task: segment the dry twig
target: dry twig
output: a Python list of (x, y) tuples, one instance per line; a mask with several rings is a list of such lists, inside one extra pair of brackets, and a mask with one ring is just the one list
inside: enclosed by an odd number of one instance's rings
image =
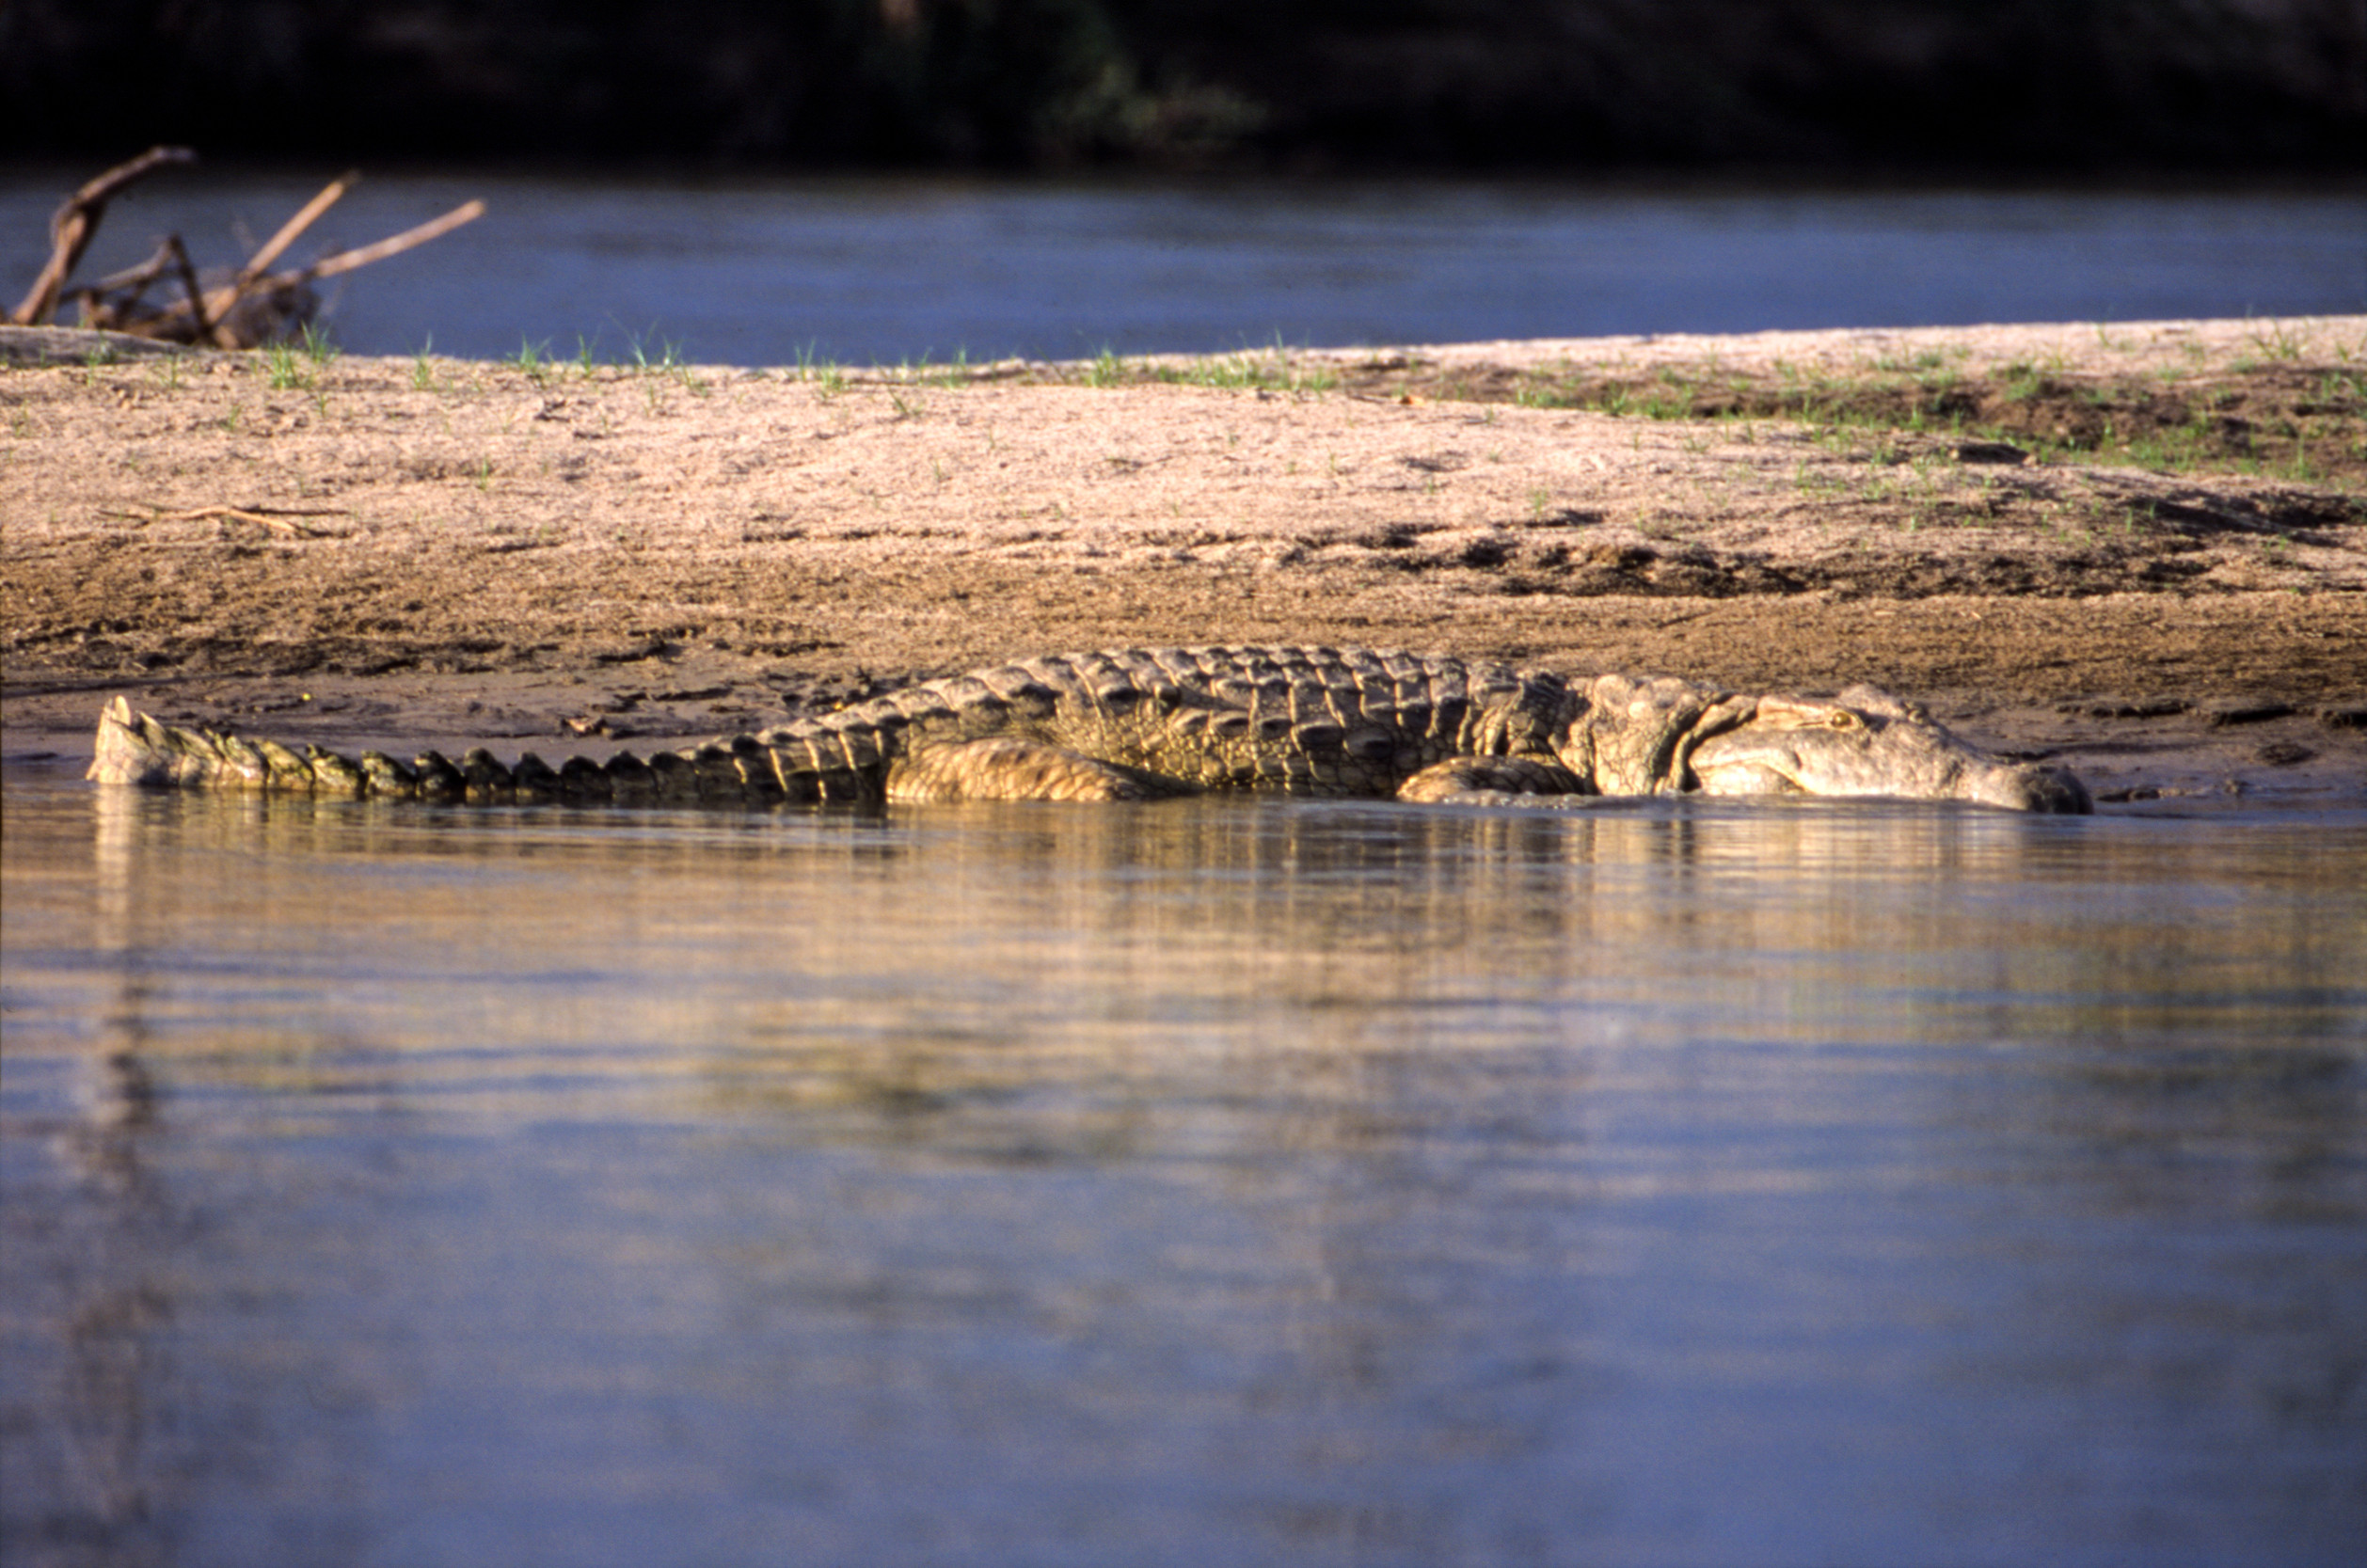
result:
[(214, 505), (173, 512), (150, 504), (142, 511), (103, 511), (102, 515), (148, 524), (214, 520), (237, 520), (284, 531), (299, 537), (336, 537), (328, 531), (305, 526), (291, 519), (302, 517), (347, 515), (345, 509), (300, 509), (257, 506)]

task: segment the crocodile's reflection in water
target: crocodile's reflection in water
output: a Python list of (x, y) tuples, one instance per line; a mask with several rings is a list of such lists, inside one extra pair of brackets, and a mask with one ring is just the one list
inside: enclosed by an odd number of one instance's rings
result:
[(8, 805), (8, 1533), (59, 1561), (89, 1541), (122, 1560), (433, 1557), (459, 1538), (521, 1560), (663, 1562), (738, 1555), (931, 1561), (957, 1537), (986, 1558), (1436, 1560), (1484, 1556), (1701, 1558), (1745, 1540), (1775, 1556), (2036, 1558), (2065, 1538), (2132, 1551), (2168, 1527), (2210, 1549), (2308, 1556), (2362, 1522), (2341, 1457), (2358, 1451), (2360, 1266), (2362, 838), (2357, 826), (2031, 818), (1967, 808), (1659, 803), (1552, 814), (1244, 802), (945, 807), (857, 816), (476, 809), (11, 785)]

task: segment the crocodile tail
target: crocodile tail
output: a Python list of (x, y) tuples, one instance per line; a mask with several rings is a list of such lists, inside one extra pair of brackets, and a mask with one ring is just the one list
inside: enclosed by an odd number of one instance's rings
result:
[(88, 779), (153, 788), (237, 789), (332, 797), (377, 797), (496, 802), (547, 800), (675, 803), (733, 800), (759, 804), (781, 800), (877, 803), (885, 763), (877, 747), (835, 741), (832, 746), (776, 755), (755, 737), (742, 736), (659, 752), (645, 762), (626, 752), (600, 764), (578, 756), (555, 768), (530, 752), (507, 766), (482, 748), (469, 749), (456, 763), (430, 750), (407, 764), (373, 751), (352, 759), (309, 744), (300, 752), (271, 740), (174, 727), (133, 709), (120, 695), (107, 704), (100, 718)]
[(101, 714), (95, 741), (94, 758), (86, 777), (96, 781), (135, 784), (168, 785), (174, 782), (162, 758), (141, 734), (127, 699), (119, 695), (107, 704)]
[(119, 695), (103, 711), (94, 746), (94, 759), (87, 776), (96, 780), (162, 787), (199, 787), (216, 781), (233, 766), (220, 746), (198, 732), (173, 729), (146, 715), (134, 712), (126, 700)]
[(101, 713), (88, 778), (99, 782), (164, 788), (227, 788), (355, 795), (369, 788), (366, 771), (354, 761), (310, 747), (303, 756), (271, 741), (250, 742), (238, 736), (175, 727), (135, 710), (119, 694)]

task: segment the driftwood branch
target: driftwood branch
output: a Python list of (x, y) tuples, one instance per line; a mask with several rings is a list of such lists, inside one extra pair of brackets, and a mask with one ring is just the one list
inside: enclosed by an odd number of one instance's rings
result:
[(359, 181), (358, 173), (350, 171), (332, 182), (301, 209), (249, 260), (237, 276), (236, 285), (243, 286), (261, 277), (278, 257), (323, 214)]
[(294, 274), (279, 275), (303, 281), (333, 276), (383, 260), (433, 240), (483, 215), (485, 210), (484, 201), (473, 199), (441, 216), (372, 245), (352, 249), (326, 259)]
[[(330, 182), (293, 216), (234, 273), (210, 289), (203, 286), (177, 234), (165, 240), (148, 262), (70, 291), (65, 282), (87, 247), (108, 198), (162, 164), (193, 161), (194, 154), (183, 149), (159, 147), (94, 179), (68, 198), (52, 220), (53, 252), (32, 292), (8, 320), (25, 326), (48, 321), (63, 299), (79, 301), (85, 325), (166, 341), (204, 342), (233, 350), (292, 334), (309, 320), (316, 301), (306, 285), (415, 248), (484, 214), (484, 202), (472, 200), (444, 215), (372, 245), (350, 249), (285, 272), (270, 270), (291, 245), (360, 178), (350, 172)], [(167, 274), (178, 277), (184, 296), (154, 308), (146, 303), (147, 291)]]
[(197, 273), (179, 236), (168, 234), (162, 246), (169, 251), (183, 287), (188, 304), (195, 314), (196, 326), (199, 338), (212, 336), (214, 328)]
[(94, 236), (107, 203), (120, 191), (161, 166), (195, 162), (196, 154), (189, 149), (159, 146), (94, 178), (67, 198), (51, 219), (52, 254), (31, 290), (8, 318), (11, 325), (29, 325), (46, 323), (54, 312), (66, 281)]
[(60, 297), (60, 304), (94, 294), (143, 289), (173, 269), (173, 243), (168, 240), (161, 244), (149, 260), (137, 265), (104, 277), (93, 283), (64, 292)]
[[(322, 259), (304, 267), (255, 278), (246, 283), (214, 290), (205, 296), (205, 306), (219, 318), (244, 295), (295, 289), (315, 280), (351, 271), (421, 245), (482, 216), (485, 209), (482, 200), (472, 200), (441, 216), (384, 240)], [(163, 309), (154, 319), (161, 323), (188, 315), (190, 306), (183, 300)]]
[(149, 286), (169, 274), (183, 284), (186, 302), (199, 309), (199, 337), (209, 336), (214, 321), (203, 309), (204, 295), (189, 257), (178, 235), (167, 235), (146, 262), (102, 278), (92, 284), (65, 292), (58, 302), (78, 301), (87, 325), (101, 329), (116, 329), (122, 319), (135, 316)]
[[(213, 338), (220, 348), (238, 348), (226, 319), (239, 298), (253, 289), (274, 261), (323, 214), (359, 180), (358, 172), (350, 172), (333, 181), (302, 208), (244, 265), (228, 287), (200, 299), (193, 293), (190, 303), (197, 315), (197, 336), (200, 339)], [(220, 325), (209, 327), (208, 317)]]

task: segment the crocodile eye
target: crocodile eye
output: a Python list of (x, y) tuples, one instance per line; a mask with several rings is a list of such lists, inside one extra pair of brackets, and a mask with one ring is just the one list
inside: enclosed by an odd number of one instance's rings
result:
[(1837, 729), (1848, 729), (1855, 726), (1858, 722), (1856, 715), (1846, 710), (1836, 710), (1828, 718), (1828, 724)]

